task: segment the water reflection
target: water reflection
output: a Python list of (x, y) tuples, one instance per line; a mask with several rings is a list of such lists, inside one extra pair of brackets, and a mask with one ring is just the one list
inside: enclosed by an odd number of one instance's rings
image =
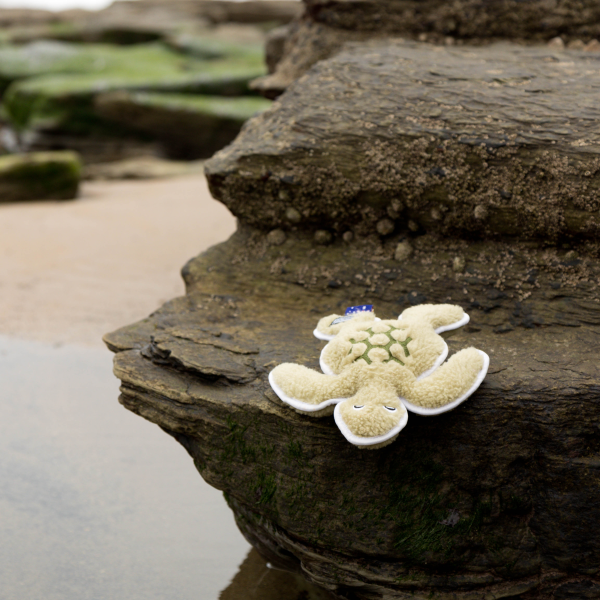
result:
[(237, 571), (250, 547), (239, 532), (221, 493), (204, 483), (184, 449), (155, 426), (123, 409), (118, 403), (118, 381), (112, 376), (112, 360), (109, 351), (71, 346), (60, 347), (0, 337), (0, 597), (4, 600), (42, 599), (47, 600), (166, 600), (215, 600)]
[(310, 584), (298, 575), (278, 570), (268, 568), (265, 560), (260, 556), (256, 550), (251, 549), (229, 586), (220, 595), (218, 600), (333, 600), (333, 596), (325, 591)]
[(298, 575), (268, 568), (264, 559), (242, 538), (221, 493), (204, 483), (184, 449), (156, 427), (123, 409), (118, 403), (118, 381), (112, 376), (112, 360), (109, 351), (73, 346), (56, 347), (0, 337), (0, 597), (4, 600), (39, 598), (46, 600), (166, 600), (331, 600), (329, 594), (310, 585)]

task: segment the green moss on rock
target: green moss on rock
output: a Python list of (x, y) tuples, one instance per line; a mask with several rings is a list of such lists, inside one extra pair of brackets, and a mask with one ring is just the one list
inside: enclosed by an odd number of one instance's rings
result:
[(227, 98), (216, 96), (150, 93), (142, 92), (133, 93), (117, 92), (100, 95), (95, 99), (94, 108), (96, 113), (109, 123), (114, 123), (160, 141), (166, 149), (167, 154), (173, 158), (206, 158), (235, 139), (246, 120), (270, 107), (271, 102), (259, 97), (249, 97)]
[(248, 93), (248, 82), (265, 71), (261, 58), (254, 54), (239, 55), (211, 60), (202, 60), (175, 52), (161, 44), (147, 44), (124, 48), (101, 45), (79, 46), (72, 44), (59, 44), (48, 58), (39, 49), (33, 54), (40, 59), (32, 62), (31, 56), (14, 48), (0, 49), (0, 87), (6, 87), (5, 104), (14, 126), (20, 129), (35, 127), (52, 127), (73, 133), (95, 132), (104, 124), (93, 109), (93, 98), (100, 93), (122, 90), (137, 91), (176, 92), (190, 94), (213, 94), (234, 96)]
[(61, 200), (76, 198), (81, 177), (81, 165), (78, 155), (72, 152), (45, 152), (20, 155), (10, 155), (0, 157), (0, 202), (8, 202), (30, 200), (42, 200), (46, 199)]

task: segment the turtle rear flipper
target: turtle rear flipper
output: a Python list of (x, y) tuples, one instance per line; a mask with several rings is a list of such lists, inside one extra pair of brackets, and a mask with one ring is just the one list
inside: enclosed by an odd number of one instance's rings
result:
[(409, 411), (426, 416), (431, 416), (452, 410), (461, 404), (478, 389), (486, 375), (489, 365), (489, 356), (484, 352), (471, 347), (458, 352), (429, 376), (416, 382), (405, 389), (402, 401)]

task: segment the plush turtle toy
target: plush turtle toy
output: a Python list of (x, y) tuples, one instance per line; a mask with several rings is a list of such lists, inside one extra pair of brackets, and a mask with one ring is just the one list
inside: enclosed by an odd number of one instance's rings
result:
[(379, 320), (369, 305), (347, 309), (345, 316), (331, 315), (320, 320), (314, 333), (317, 338), (329, 341), (321, 353), (320, 363), (323, 374), (297, 364), (285, 363), (275, 367), (268, 377), (271, 387), (280, 399), (301, 413), (312, 416), (325, 416), (333, 413), (337, 425), (348, 441), (361, 448), (378, 448), (391, 443), (408, 422), (408, 411), (423, 415), (435, 415), (454, 409), (476, 391), (487, 373), (489, 362), (488, 354), (474, 348), (462, 349), (446, 362), (448, 347), (440, 333), (460, 327), (469, 322), (469, 317), (460, 306), (423, 304), (406, 309), (397, 320)]

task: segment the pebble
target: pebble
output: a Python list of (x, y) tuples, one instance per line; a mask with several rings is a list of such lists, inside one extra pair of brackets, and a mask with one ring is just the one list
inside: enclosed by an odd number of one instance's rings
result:
[(438, 221), (442, 219), (442, 214), (438, 208), (434, 207), (435, 208), (432, 208), (430, 213), (433, 220)]
[(408, 241), (403, 241), (398, 244), (395, 251), (394, 259), (401, 262), (406, 260), (412, 255), (413, 251), (412, 247)]
[(572, 261), (578, 258), (579, 256), (578, 252), (574, 250), (571, 250), (566, 253), (564, 258), (566, 262)]
[(581, 50), (585, 49), (585, 43), (581, 40), (576, 39), (572, 41), (567, 44), (567, 48), (573, 50)]
[(376, 227), (377, 231), (380, 235), (385, 236), (391, 234), (394, 230), (394, 224), (392, 220), (386, 219), (382, 219), (377, 223)]
[(419, 226), (418, 223), (413, 220), (409, 220), (407, 225), (408, 225), (409, 230), (413, 232), (417, 232), (419, 230)]
[(564, 49), (565, 45), (564, 42), (560, 36), (557, 36), (548, 41), (547, 46), (551, 48), (559, 50)]
[(457, 273), (460, 273), (465, 272), (464, 271), (466, 264), (465, 258), (461, 256), (457, 256), (453, 258), (452, 266), (452, 270)]
[(299, 223), (301, 219), (301, 215), (299, 211), (292, 207), (290, 207), (286, 209), (286, 211), (285, 216), (288, 221), (295, 224)]
[(286, 235), (284, 231), (280, 229), (274, 229), (267, 234), (267, 242), (269, 245), (276, 246), (282, 245), (286, 240)]
[(333, 239), (332, 235), (329, 231), (325, 230), (316, 230), (314, 236), (314, 240), (317, 244), (322, 245), (327, 245), (331, 243)]
[(344, 242), (349, 243), (353, 241), (354, 235), (352, 231), (347, 231), (342, 235)]
[(593, 39), (585, 46), (584, 50), (588, 52), (600, 52), (600, 43), (597, 39)]
[(391, 203), (387, 208), (387, 212), (389, 217), (393, 219), (398, 219), (404, 207), (400, 200), (395, 199)]
[(477, 205), (474, 210), (474, 215), (475, 219), (480, 220), (484, 220), (488, 217), (488, 212), (487, 208), (483, 205)]

